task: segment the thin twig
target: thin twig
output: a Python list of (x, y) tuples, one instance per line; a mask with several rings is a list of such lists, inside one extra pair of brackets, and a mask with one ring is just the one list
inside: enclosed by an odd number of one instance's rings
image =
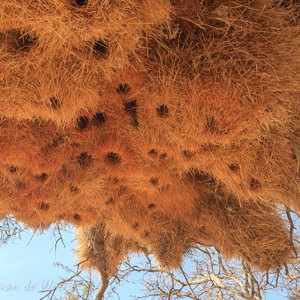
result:
[(191, 295), (192, 293), (194, 299), (197, 300), (197, 297), (196, 297), (192, 288), (186, 275), (186, 274), (183, 269), (181, 265), (180, 264), (180, 269), (184, 277), (191, 292)]

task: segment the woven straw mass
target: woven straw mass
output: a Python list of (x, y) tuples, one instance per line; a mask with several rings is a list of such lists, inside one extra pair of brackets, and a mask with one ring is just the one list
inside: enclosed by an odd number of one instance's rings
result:
[(283, 205), (299, 212), (300, 204), (299, 164), (300, 148), (299, 96), (300, 92), (300, 7), (298, 1), (264, 0), (111, 0), (2, 0), (0, 4), (0, 212), (2, 216), (12, 213), (17, 219), (35, 228), (46, 227), (60, 219), (78, 226), (79, 259), (90, 258), (86, 265), (99, 267), (104, 277), (111, 276), (128, 251), (153, 253), (163, 267), (178, 268), (184, 254), (196, 244), (215, 247), (226, 256), (242, 258), (263, 270), (278, 267), (290, 260), (292, 250), (287, 224), (278, 212)]

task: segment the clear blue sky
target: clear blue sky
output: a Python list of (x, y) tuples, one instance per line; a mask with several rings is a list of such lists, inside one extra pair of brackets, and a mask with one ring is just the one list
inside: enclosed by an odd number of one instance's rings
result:
[[(21, 240), (17, 239), (10, 243), (0, 246), (0, 300), (38, 300), (45, 294), (39, 293), (40, 290), (52, 287), (63, 278), (67, 278), (71, 275), (54, 265), (55, 262), (60, 262), (67, 266), (72, 267), (77, 263), (73, 250), (76, 248), (76, 244), (74, 231), (71, 227), (69, 232), (62, 232), (66, 248), (59, 242), (55, 252), (55, 239), (52, 234), (52, 230), (47, 231), (42, 234), (36, 233), (32, 238), (32, 231), (28, 231), (23, 234)], [(136, 284), (124, 283), (119, 289), (119, 293), (122, 300), (133, 299), (128, 296), (132, 294), (136, 295), (140, 287)], [(54, 295), (59, 299), (63, 299), (62, 294), (58, 292)], [(112, 300), (119, 299), (116, 297), (111, 297)]]
[(54, 266), (55, 261), (63, 262), (67, 265), (74, 265), (76, 262), (71, 250), (74, 244), (72, 241), (74, 238), (73, 234), (64, 234), (64, 239), (66, 244), (66, 248), (59, 244), (55, 254), (55, 240), (51, 235), (51, 231), (47, 231), (43, 235), (36, 233), (30, 242), (32, 231), (27, 231), (22, 236), (22, 240), (16, 240), (0, 247), (0, 299), (11, 300), (23, 299), (24, 300), (32, 300), (39, 299), (42, 294), (38, 291), (55, 284), (63, 274), (62, 270)]

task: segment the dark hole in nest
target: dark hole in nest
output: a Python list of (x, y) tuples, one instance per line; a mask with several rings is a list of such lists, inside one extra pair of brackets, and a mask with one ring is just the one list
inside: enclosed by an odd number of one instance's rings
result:
[(167, 158), (167, 154), (166, 153), (162, 153), (159, 157), (160, 159), (165, 160)]
[(38, 175), (36, 175), (36, 178), (39, 180), (44, 181), (48, 178), (48, 174), (44, 172)]
[(76, 214), (73, 215), (74, 220), (79, 221), (81, 220), (81, 216), (80, 215), (76, 213)]
[(189, 150), (183, 150), (183, 152), (182, 153), (185, 158), (188, 159), (192, 158), (193, 155), (194, 157), (195, 153)]
[(97, 124), (101, 124), (105, 123), (106, 119), (105, 114), (102, 112), (97, 112), (97, 114), (96, 112), (93, 118), (94, 120)]
[(92, 156), (87, 153), (88, 152), (82, 152), (79, 156), (77, 162), (78, 160), (78, 162), (81, 167), (87, 167), (91, 165), (92, 161)]
[(137, 110), (138, 106), (136, 100), (134, 99), (130, 100), (129, 100), (124, 103), (124, 108), (126, 113), (131, 116), (133, 121), (133, 125), (134, 127), (138, 127), (139, 123), (138, 124), (137, 114)]
[(107, 158), (109, 162), (113, 164), (117, 164), (119, 163), (121, 159), (118, 153), (112, 152), (108, 152), (106, 155)]
[(132, 126), (136, 128), (140, 127), (139, 126), (139, 123), (137, 118), (132, 118)]
[(103, 40), (98, 40), (97, 42), (96, 40), (93, 46), (93, 51), (97, 53), (106, 54), (108, 51), (108, 42), (107, 42)]
[(213, 177), (209, 174), (202, 171), (197, 171), (197, 172), (194, 176), (195, 180), (199, 181), (204, 182), (210, 183), (214, 181)]
[(31, 47), (35, 40), (34, 38), (27, 34), (25, 34), (25, 35), (20, 32), (17, 33), (17, 38), (15, 42), (15, 50), (23, 51), (25, 52), (29, 51), (30, 47)]
[(14, 173), (16, 173), (18, 168), (16, 166), (12, 165), (11, 166), (10, 165), (8, 169), (9, 171), (9, 172), (13, 174)]
[(105, 203), (107, 205), (112, 204), (114, 201), (115, 200), (111, 197), (109, 197)]
[(41, 151), (43, 152), (47, 152), (54, 148), (58, 147), (58, 146), (64, 142), (64, 136), (60, 135), (62, 136), (58, 136), (54, 138), (51, 142), (52, 143), (47, 144), (46, 146), (42, 147)]
[(150, 203), (148, 206), (149, 209), (151, 209), (155, 208), (155, 204), (154, 203)]
[(240, 168), (239, 164), (237, 163), (232, 163), (228, 166), (230, 170), (234, 172), (238, 172)]
[(123, 83), (119, 85), (116, 90), (118, 92), (116, 93), (122, 94), (126, 94), (130, 91), (130, 87), (127, 83)]
[(156, 156), (158, 153), (159, 152), (155, 149), (150, 149), (148, 153), (148, 154), (152, 156)]
[(64, 142), (64, 137), (62, 136), (59, 136), (55, 137), (52, 141), (51, 146), (53, 147), (57, 147)]
[(60, 220), (64, 219), (66, 215), (64, 214), (59, 214), (55, 217), (59, 220)]
[(50, 104), (53, 109), (59, 109), (61, 106), (61, 102), (57, 97), (53, 96), (50, 98)]
[(123, 194), (127, 191), (128, 187), (124, 185), (121, 185), (119, 188), (119, 194)]
[(160, 180), (156, 177), (151, 177), (150, 179), (150, 183), (153, 185), (157, 185), (159, 181)]
[(134, 229), (137, 229), (139, 226), (138, 222), (134, 222), (132, 225), (133, 230)]
[(41, 210), (47, 210), (51, 207), (50, 206), (48, 203), (42, 202), (40, 203), (38, 204), (40, 205), (38, 205)]
[(87, 117), (83, 116), (82, 116), (78, 118), (76, 122), (76, 127), (81, 130), (82, 130), (88, 127), (89, 123), (89, 121)]
[(110, 178), (112, 183), (115, 184), (116, 184), (121, 180), (119, 178), (115, 176), (116, 177)]
[(86, 0), (76, 0), (74, 1), (77, 6), (86, 6), (88, 1)]
[(129, 100), (125, 102), (124, 106), (126, 113), (132, 116), (136, 116), (137, 108), (138, 107), (137, 103), (135, 99), (131, 99), (133, 100)]
[(143, 234), (144, 239), (145, 238), (150, 236), (150, 232), (148, 231), (144, 231)]
[(157, 108), (157, 112), (160, 117), (164, 117), (168, 115), (169, 113), (169, 109), (167, 105), (163, 104), (162, 104), (158, 107)]
[(77, 186), (73, 185), (70, 186), (70, 191), (73, 193), (78, 193), (79, 192), (79, 188)]
[(216, 120), (215, 120), (214, 116), (213, 116), (208, 117), (207, 115), (206, 120), (205, 128), (207, 131), (211, 131), (215, 128), (216, 124)]
[(261, 186), (261, 185), (260, 181), (254, 178), (251, 178), (250, 183), (250, 187), (252, 190), (256, 190), (260, 188)]
[(204, 183), (208, 185), (215, 185), (215, 180), (211, 174), (201, 171), (198, 170), (193, 168), (187, 174), (189, 180), (193, 182), (200, 182)]
[(205, 151), (214, 151), (220, 148), (220, 147), (221, 146), (217, 145), (211, 143), (208, 143), (204, 144), (200, 147)]

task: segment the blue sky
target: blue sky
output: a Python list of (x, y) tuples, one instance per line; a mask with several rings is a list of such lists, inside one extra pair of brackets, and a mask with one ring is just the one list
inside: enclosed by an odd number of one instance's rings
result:
[[(10, 243), (1, 245), (0, 250), (0, 300), (38, 300), (44, 295), (38, 291), (52, 287), (63, 278), (67, 278), (71, 275), (54, 265), (55, 262), (60, 262), (67, 266), (72, 267), (77, 263), (75, 255), (73, 251), (76, 245), (74, 230), (70, 228), (69, 232), (62, 231), (65, 247), (59, 242), (55, 251), (55, 243), (56, 239), (53, 237), (52, 230), (48, 230), (42, 234), (36, 233), (33, 237), (32, 231), (28, 231), (22, 234), (22, 240), (17, 239)], [(120, 287), (119, 292), (122, 300), (133, 299), (128, 296), (135, 293), (139, 288), (136, 284), (127, 283)], [(58, 299), (63, 299), (63, 294), (59, 292), (55, 294)], [(111, 297), (112, 300), (119, 299), (116, 297)]]
[(30, 300), (39, 299), (42, 295), (38, 290), (49, 287), (59, 280), (60, 277), (64, 275), (62, 271), (53, 264), (56, 261), (62, 261), (67, 265), (74, 265), (76, 262), (71, 250), (74, 244), (72, 241), (74, 238), (73, 234), (64, 234), (64, 238), (66, 245), (66, 249), (59, 244), (55, 253), (55, 240), (51, 235), (51, 230), (42, 235), (37, 232), (32, 238), (32, 230), (22, 234), (22, 240), (14, 240), (13, 243), (9, 243), (0, 247), (0, 299), (11, 300), (21, 299)]

